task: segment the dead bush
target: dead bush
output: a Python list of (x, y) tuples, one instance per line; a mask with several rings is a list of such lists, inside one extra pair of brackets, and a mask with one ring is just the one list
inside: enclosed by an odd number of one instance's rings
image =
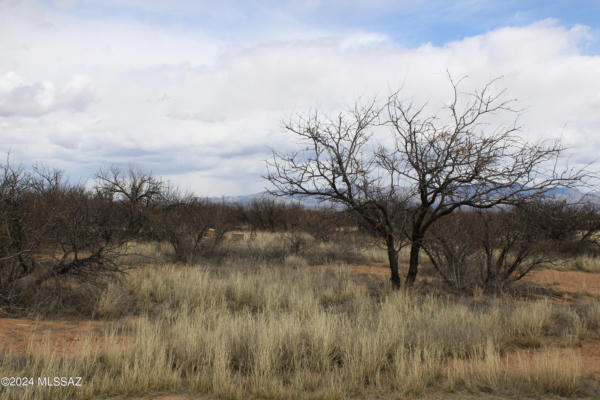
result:
[[(162, 183), (150, 175), (132, 170), (127, 175), (114, 168), (107, 172), (100, 172), (94, 190), (90, 191), (82, 185), (68, 183), (61, 171), (38, 166), (29, 171), (12, 167), (8, 162), (0, 168), (0, 237), (0, 301), (5, 307), (16, 310), (37, 304), (51, 288), (87, 288), (90, 284), (100, 288), (108, 279), (115, 276), (125, 267), (118, 262), (126, 243), (136, 237), (144, 225), (146, 211), (160, 194)], [(52, 296), (52, 301), (60, 297)]]
[(578, 212), (558, 212), (557, 207), (563, 209), (553, 201), (536, 201), (523, 203), (513, 207), (490, 210), (463, 211), (449, 216), (432, 227), (424, 243), (424, 248), (437, 272), (450, 285), (460, 289), (482, 287), (487, 293), (499, 293), (512, 283), (521, 279), (538, 266), (553, 262), (559, 257), (561, 244), (576, 237), (579, 225), (570, 223), (569, 219)]

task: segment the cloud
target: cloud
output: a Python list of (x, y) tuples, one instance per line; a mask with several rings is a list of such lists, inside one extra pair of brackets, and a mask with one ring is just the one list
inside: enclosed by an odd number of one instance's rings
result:
[(0, 116), (6, 117), (15, 116), (25, 116), (34, 117), (61, 110), (76, 112), (83, 112), (94, 99), (93, 93), (86, 78), (82, 77), (75, 77), (57, 90), (55, 83), (48, 81), (27, 82), (17, 74), (11, 71), (0, 77)]
[[(468, 74), (463, 90), (471, 90), (499, 75), (505, 76), (497, 88), (505, 87), (527, 110), (521, 118), (524, 132), (531, 140), (561, 136), (570, 148), (571, 162), (584, 163), (594, 159), (600, 147), (600, 90), (600, 57), (581, 51), (593, 33), (582, 25), (566, 27), (551, 19), (520, 27), (504, 27), (440, 45), (427, 43), (411, 48), (394, 41), (387, 32), (360, 30), (332, 30), (294, 25), (295, 35), (277, 35), (278, 27), (271, 27), (272, 37), (249, 42), (226, 41), (203, 28), (161, 26), (120, 17), (85, 18), (55, 9), (29, 5), (0, 25), (0, 99), (0, 152), (9, 151), (24, 164), (41, 161), (64, 168), (75, 177), (111, 163), (125, 165), (132, 163), (164, 175), (200, 195), (243, 194), (262, 190), (268, 148), (291, 149), (298, 143), (283, 133), (282, 120), (316, 109), (330, 114), (350, 107), (357, 98), (385, 97), (390, 91), (402, 87), (402, 96), (417, 103), (428, 102), (431, 110), (437, 111), (449, 100), (448, 70), (457, 77)], [(68, 2), (66, 10), (79, 7), (78, 2)], [(160, 8), (162, 3), (154, 2), (142, 7)], [(307, 7), (293, 2), (289, 7)], [(383, 1), (379, 7), (392, 7)], [(417, 0), (408, 4), (417, 8)]]

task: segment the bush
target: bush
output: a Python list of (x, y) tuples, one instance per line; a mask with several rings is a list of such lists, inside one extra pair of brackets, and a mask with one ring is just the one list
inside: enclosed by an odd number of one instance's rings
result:
[(117, 169), (99, 173), (97, 184), (91, 192), (81, 185), (70, 184), (59, 170), (36, 167), (30, 172), (14, 168), (7, 162), (0, 170), (0, 304), (17, 309), (31, 304), (32, 296), (37, 298), (50, 287), (60, 287), (67, 281), (69, 286), (103, 285), (107, 278), (113, 277), (124, 269), (118, 262), (126, 243), (136, 237), (144, 225), (146, 209), (150, 208), (162, 191), (162, 183), (148, 175), (131, 170), (127, 176)]
[(538, 266), (555, 261), (561, 254), (561, 243), (576, 240), (579, 226), (568, 221), (578, 210), (559, 212), (554, 201), (524, 203), (511, 208), (485, 211), (467, 211), (455, 213), (445, 218), (432, 227), (424, 242), (423, 247), (436, 270), (446, 283), (459, 289), (471, 289), (480, 286), (488, 293), (499, 293), (512, 283), (521, 279)]

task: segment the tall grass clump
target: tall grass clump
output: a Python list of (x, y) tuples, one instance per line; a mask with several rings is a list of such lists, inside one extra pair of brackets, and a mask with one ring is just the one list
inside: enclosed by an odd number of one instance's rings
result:
[(552, 305), (546, 300), (542, 300), (531, 303), (521, 303), (516, 306), (510, 318), (509, 324), (512, 328), (514, 335), (528, 337), (540, 337), (542, 333), (543, 328), (548, 325), (551, 319), (552, 311)]

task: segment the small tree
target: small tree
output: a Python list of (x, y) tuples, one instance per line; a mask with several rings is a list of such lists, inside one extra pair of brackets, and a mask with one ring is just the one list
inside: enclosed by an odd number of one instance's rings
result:
[(370, 145), (371, 129), (378, 123), (380, 111), (373, 102), (364, 107), (357, 105), (352, 111), (340, 114), (334, 119), (323, 118), (317, 113), (307, 118), (302, 117), (285, 125), (286, 130), (302, 139), (308, 145), (303, 150), (289, 154), (274, 152), (272, 160), (268, 162), (268, 173), (266, 177), (276, 189), (270, 192), (275, 195), (300, 196), (311, 196), (342, 206), (358, 217), (360, 222), (386, 242), (392, 284), (399, 287), (401, 282), (398, 267), (398, 253), (404, 244), (402, 221), (399, 217), (406, 204), (406, 198), (395, 180), (395, 171), (379, 164), (376, 150)]
[(396, 94), (391, 97), (387, 107), (390, 125), (395, 136), (395, 146), (389, 150), (381, 149), (380, 154), (381, 162), (403, 178), (417, 206), (411, 209), (409, 236), (411, 247), (409, 269), (406, 279), (407, 284), (413, 284), (418, 273), (419, 255), (426, 232), (436, 221), (462, 207), (484, 209), (541, 197), (547, 192), (558, 187), (569, 187), (579, 183), (586, 175), (585, 170), (557, 170), (557, 161), (564, 149), (558, 142), (533, 144), (526, 141), (520, 136), (516, 115), (509, 126), (492, 125), (488, 118), (496, 114), (509, 117), (517, 113), (510, 105), (515, 101), (503, 99), (504, 90), (493, 94), (492, 87), (497, 79), (488, 82), (482, 89), (470, 94), (460, 94), (458, 88), (460, 81), (455, 83), (451, 77), (452, 99), (445, 109), (447, 118), (442, 120), (436, 116), (422, 116), (424, 107), (417, 107), (401, 102)]
[[(412, 286), (418, 273), (419, 256), (427, 230), (437, 221), (463, 207), (484, 209), (540, 196), (557, 187), (570, 187), (581, 181), (587, 175), (584, 170), (557, 170), (556, 162), (564, 149), (558, 142), (531, 144), (521, 138), (515, 116), (509, 126), (490, 125), (489, 117), (498, 114), (516, 115), (511, 100), (503, 100), (504, 91), (492, 93), (493, 80), (472, 94), (459, 93), (459, 83), (450, 79), (452, 98), (445, 110), (445, 120), (436, 115), (424, 116), (425, 108), (402, 102), (397, 93), (392, 95), (384, 108), (378, 109), (373, 102), (366, 107), (356, 106), (353, 112), (339, 114), (336, 119), (321, 118), (318, 114), (286, 126), (286, 130), (300, 138), (309, 145), (301, 151), (289, 154), (274, 153), (267, 177), (279, 194), (313, 196), (340, 204), (353, 212), (386, 239), (393, 284), (399, 286), (397, 259), (398, 244), (408, 240), (411, 246), (409, 269), (405, 282)], [(394, 142), (391, 147), (369, 143), (374, 127), (387, 126)], [(386, 118), (380, 118), (382, 111)]]
[(131, 168), (126, 172), (114, 166), (109, 169), (101, 169), (96, 174), (96, 183), (95, 190), (98, 196), (105, 198), (125, 208), (126, 212), (127, 231), (135, 234), (139, 233), (146, 223), (147, 214), (147, 210), (163, 201), (168, 189), (165, 182), (149, 173)]

